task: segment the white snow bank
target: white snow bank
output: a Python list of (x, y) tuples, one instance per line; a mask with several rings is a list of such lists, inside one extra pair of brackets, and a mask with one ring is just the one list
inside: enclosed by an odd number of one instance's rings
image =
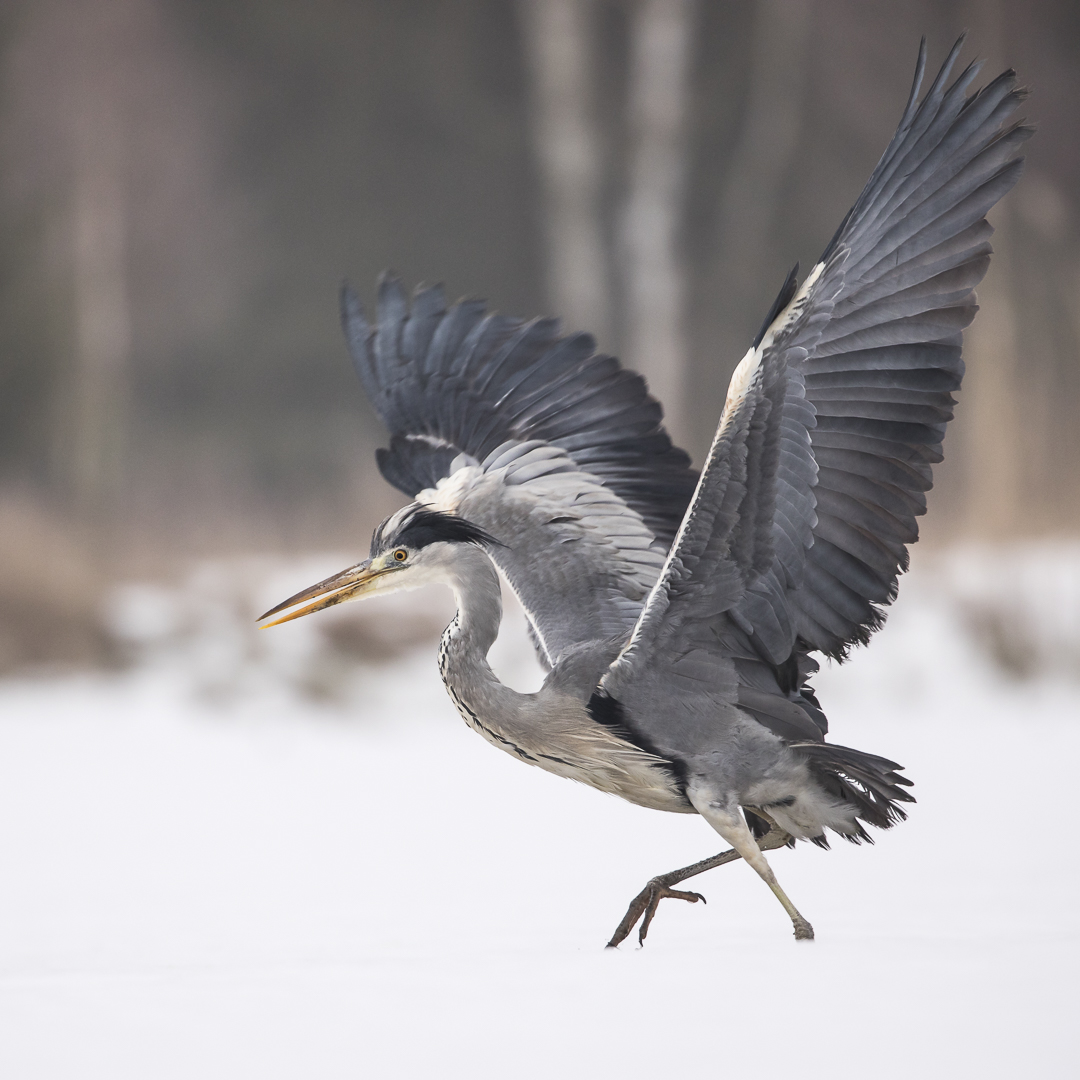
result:
[[(315, 702), (285, 672), (304, 654), (305, 621), (265, 634), (268, 660), (223, 643), (194, 665), (165, 646), (125, 676), (0, 684), (0, 1075), (5, 1078), (474, 1077), (836, 1076), (857, 1068), (882, 1078), (1074, 1076), (1077, 860), (1067, 831), (1080, 733), (1076, 688), (1063, 668), (1036, 680), (1008, 676), (964, 626), (955, 577), (936, 565), (912, 572), (888, 628), (847, 666), (826, 668), (818, 681), (835, 740), (888, 755), (906, 764), (919, 800), (909, 820), (868, 847), (782, 851), (770, 857), (784, 885), (818, 930), (816, 943), (794, 944), (784, 911), (742, 863), (697, 879), (708, 906), (665, 902), (644, 948), (601, 949), (632, 895), (653, 875), (721, 849), (701, 819), (646, 811), (526, 767), (486, 745), (461, 724), (438, 682), (432, 644), (393, 664), (352, 666), (346, 694)], [(533, 678), (519, 626), (497, 661), (519, 683)], [(264, 608), (323, 574), (312, 566), (258, 599)], [(219, 671), (228, 693), (211, 693), (195, 671)]]

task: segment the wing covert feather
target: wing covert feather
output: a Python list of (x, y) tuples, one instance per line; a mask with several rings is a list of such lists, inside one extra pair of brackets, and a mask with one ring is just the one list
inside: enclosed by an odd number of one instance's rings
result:
[(383, 477), (417, 500), (469, 518), (507, 545), (493, 554), (529, 616), (541, 659), (548, 667), (579, 642), (625, 636), (633, 626), (697, 480), (686, 454), (673, 446), (661, 424), (662, 413), (640, 377), (621, 368), (616, 359), (595, 353), (592, 339), (583, 333), (561, 338), (555, 319), (515, 320), (487, 312), (483, 304), (466, 300), (447, 308), (441, 287), (418, 289), (410, 306), (399, 281), (384, 275), (379, 288), (378, 320), (369, 325), (354, 294), (346, 287), (341, 298), (343, 323), (358, 375), (391, 434), (390, 445), (376, 452)]
[(377, 322), (369, 324), (354, 292), (347, 285), (342, 291), (342, 320), (349, 349), (362, 384), (391, 434), (391, 446), (379, 455), (379, 467), (388, 480), (411, 497), (432, 484), (431, 470), (443, 470), (446, 463), (426, 464), (422, 458), (449, 449), (481, 461), (504, 442), (542, 440), (566, 451), (579, 467), (589, 472), (639, 514), (665, 550), (677, 530), (697, 479), (686, 453), (673, 445), (662, 425), (662, 410), (639, 375), (621, 368), (616, 359), (598, 353), (589, 334), (561, 336), (556, 319), (518, 320), (487, 312), (483, 302), (464, 300), (448, 307), (441, 287), (419, 288), (410, 306), (400, 281), (386, 274), (380, 281)]

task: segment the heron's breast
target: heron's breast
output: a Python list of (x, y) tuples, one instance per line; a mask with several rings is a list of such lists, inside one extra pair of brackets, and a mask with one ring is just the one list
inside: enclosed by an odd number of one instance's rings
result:
[(669, 764), (620, 738), (594, 721), (582, 702), (564, 695), (539, 693), (534, 695), (516, 694), (479, 670), (470, 673), (455, 654), (453, 623), (444, 636), (439, 655), (439, 670), (450, 697), (466, 724), (493, 745), (524, 762), (647, 807), (672, 812), (695, 813)]

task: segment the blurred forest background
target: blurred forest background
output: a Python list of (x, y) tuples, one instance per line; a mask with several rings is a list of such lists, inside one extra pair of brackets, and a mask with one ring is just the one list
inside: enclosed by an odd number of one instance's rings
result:
[(961, 61), (986, 57), (983, 82), (1012, 65), (1033, 92), (1026, 114), (1038, 127), (1022, 183), (994, 213), (996, 254), (966, 350), (969, 372), (924, 531), (927, 543), (1076, 534), (1080, 525), (1080, 138), (1080, 7), (1057, 0), (397, 0), (4, 0), (0, 23), (0, 672), (46, 661), (101, 663), (116, 652), (102, 605), (119, 582), (179, 579), (198, 559), (336, 550), (361, 557), (372, 525), (402, 501), (377, 475), (372, 455), (384, 434), (351, 371), (337, 321), (338, 286), (347, 277), (371, 306), (376, 275), (386, 267), (519, 315), (555, 313), (646, 374), (667, 408), (674, 434), (700, 462), (719, 413), (727, 380), (795, 259), (810, 267), (868, 177), (902, 112), (922, 34), (935, 72), (960, 30), (971, 31)]

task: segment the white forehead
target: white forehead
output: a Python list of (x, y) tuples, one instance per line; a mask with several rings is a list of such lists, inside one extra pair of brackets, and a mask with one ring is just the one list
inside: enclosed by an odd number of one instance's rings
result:
[(400, 531), (405, 521), (417, 508), (417, 503), (411, 503), (402, 507), (387, 519), (381, 528), (381, 538), (385, 541), (386, 539), (395, 535)]

